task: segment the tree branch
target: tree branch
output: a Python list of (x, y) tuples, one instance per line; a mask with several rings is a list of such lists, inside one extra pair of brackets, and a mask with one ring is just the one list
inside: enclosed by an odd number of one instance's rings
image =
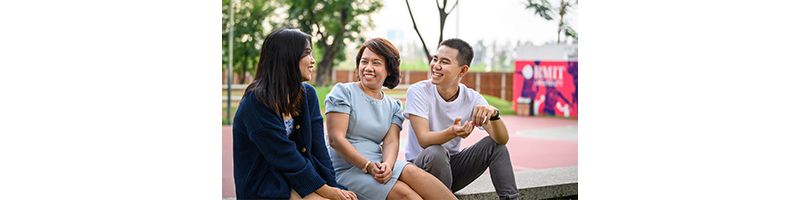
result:
[(454, 3), (453, 7), (451, 7), (450, 11), (449, 11), (445, 13), (449, 15), (455, 8), (459, 2), (459, 0), (456, 0), (455, 5)]
[[(423, 49), (427, 58), (428, 63), (432, 58), (428, 50), (424, 40), (420, 33), (420, 32), (417, 26), (412, 12), (410, 8), (410, 4), (409, 4), (408, 0), (405, 1), (408, 9), (408, 11), (412, 21), (413, 27), (415, 30), (422, 43), (423, 47)], [(437, 2), (437, 6), (438, 8), (438, 4)]]
[(445, 21), (448, 15), (445, 11), (447, 0), (444, 0), (443, 5), (442, 7), (438, 7), (438, 0), (437, 1), (437, 7), (438, 9), (440, 26), (439, 39), (437, 43), (437, 47), (442, 42), (443, 38), (443, 32)]

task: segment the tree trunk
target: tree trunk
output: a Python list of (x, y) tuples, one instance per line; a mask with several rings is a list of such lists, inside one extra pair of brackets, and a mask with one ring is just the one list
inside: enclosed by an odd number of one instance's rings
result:
[(445, 5), (446, 6), (447, 0), (444, 1), (445, 4), (442, 8), (439, 9), (439, 13), (440, 29), (438, 41), (436, 44), (437, 48), (440, 45), (443, 40), (443, 31), (446, 19), (448, 15), (448, 13), (445, 13), (444, 8)]
[(416, 32), (422, 43), (423, 48), (425, 55), (427, 59), (426, 61), (429, 62), (432, 58), (432, 57), (428, 49), (427, 48), (426, 44), (419, 31), (415, 22), (415, 20), (409, 4), (408, 0), (406, 0), (406, 3), (408, 10), (410, 16), (412, 21), (413, 27)]
[(561, 33), (561, 27), (559, 27), (557, 34), (557, 44), (560, 44), (561, 43), (560, 39)]
[[(563, 12), (560, 12), (560, 19), (559, 23), (557, 37), (558, 35), (557, 43), (560, 44), (561, 42), (560, 38), (562, 31), (566, 32), (565, 31), (564, 19)], [(566, 41), (566, 38), (565, 39)]]
[(333, 65), (333, 61), (335, 58), (336, 53), (338, 53), (338, 48), (332, 48), (328, 47), (318, 67), (317, 73), (317, 77), (315, 79), (315, 84), (318, 86), (322, 86), (331, 84), (330, 82), (331, 78)]
[(343, 31), (339, 31), (334, 38), (334, 43), (326, 48), (325, 54), (323, 56), (322, 60), (319, 65), (319, 68), (317, 72), (317, 76), (315, 79), (315, 83), (317, 86), (330, 85), (331, 78), (333, 69), (333, 62), (338, 52), (343, 48), (339, 48), (343, 42), (344, 37), (343, 36)]
[[(567, 10), (569, 6), (569, 2), (564, 0), (561, 0), (559, 10), (559, 20), (558, 35), (558, 39), (557, 43), (561, 43), (560, 38), (562, 31), (566, 33), (566, 27), (564, 17), (565, 13), (566, 15), (566, 10)], [(566, 36), (565, 38), (565, 43), (566, 41)]]
[(444, 0), (443, 3), (442, 7), (438, 7), (438, 0), (437, 1), (437, 5), (439, 13), (440, 25), (439, 39), (437, 44), (435, 45), (440, 45), (443, 40), (443, 30), (445, 25), (446, 19), (448, 16), (455, 8), (458, 4), (459, 1), (457, 0), (456, 1), (450, 11), (445, 11), (447, 4), (447, 0)]
[[(315, 79), (315, 83), (317, 86), (330, 85), (331, 78), (333, 69), (333, 62), (336, 56), (341, 49), (342, 51), (341, 45), (342, 46), (344, 38), (344, 28), (346, 23), (348, 19), (347, 13), (349, 8), (345, 7), (340, 12), (340, 22), (341, 28), (335, 34), (333, 40), (333, 44), (329, 45), (325, 44), (325, 52), (321, 61), (317, 72), (317, 76)], [(323, 44), (325, 41), (323, 39)]]
[(245, 84), (247, 77), (246, 79), (246, 74), (248, 70), (248, 66), (249, 62), (243, 62), (242, 65), (243, 65), (243, 69), (241, 73), (239, 84)]

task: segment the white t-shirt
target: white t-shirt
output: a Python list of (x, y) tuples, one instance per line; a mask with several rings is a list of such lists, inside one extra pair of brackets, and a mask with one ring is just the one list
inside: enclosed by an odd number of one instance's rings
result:
[[(460, 117), (462, 124), (470, 119), (473, 109), (477, 105), (488, 105), (487, 101), (477, 92), (472, 89), (468, 88), (463, 84), (459, 84), (459, 91), (457, 99), (451, 102), (446, 102), (438, 93), (435, 85), (429, 80), (424, 80), (409, 86), (407, 91), (406, 104), (403, 114), (405, 118), (410, 119), (409, 114), (421, 117), (427, 119), (430, 131), (440, 131), (445, 129), (452, 125), (456, 118)], [(418, 141), (414, 130), (409, 122), (407, 130), (409, 131), (405, 156), (406, 160), (413, 160), (423, 149)], [(456, 137), (441, 145), (452, 155), (457, 154), (460, 150), (461, 137)]]

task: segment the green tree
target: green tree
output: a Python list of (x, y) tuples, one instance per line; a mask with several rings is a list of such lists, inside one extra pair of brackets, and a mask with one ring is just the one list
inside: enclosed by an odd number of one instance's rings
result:
[(558, 28), (557, 33), (557, 43), (561, 43), (561, 38), (563, 32), (566, 37), (570, 37), (576, 40), (578, 39), (577, 33), (565, 20), (565, 16), (573, 7), (577, 6), (578, 1), (576, 0), (573, 1), (569, 0), (560, 0), (559, 7), (553, 8), (548, 0), (527, 0), (526, 5), (526, 9), (533, 9), (535, 14), (539, 16), (548, 21), (553, 20), (553, 12), (557, 11), (559, 18)]
[(355, 42), (360, 43), (366, 40), (362, 34), (366, 29), (374, 26), (370, 15), (383, 7), (382, 1), (373, 0), (329, 0), (325, 1), (317, 0), (281, 0), (283, 4), (288, 5), (288, 15), (279, 19), (275, 22), (270, 22), (280, 26), (287, 26), (296, 27), (305, 32), (313, 35), (315, 52), (321, 53), (321, 59), (318, 60), (317, 69), (317, 75), (314, 82), (318, 85), (329, 85), (331, 80), (334, 65), (345, 59), (345, 51), (343, 51), (346, 43)]
[(229, 8), (231, 4), (231, 0), (222, 0), (222, 11), (223, 15), (222, 22), (222, 46), (223, 52), (222, 56), (223, 64), (223, 68), (227, 66), (229, 53), (228, 48), (229, 36), (232, 25), (234, 34), (233, 45), (233, 63), (234, 73), (241, 73), (240, 85), (245, 83), (245, 76), (247, 72), (254, 73), (257, 62), (259, 57), (261, 45), (266, 34), (263, 24), (265, 18), (275, 11), (277, 6), (273, 2), (260, 0), (240, 0), (234, 1), (233, 24), (230, 23)]

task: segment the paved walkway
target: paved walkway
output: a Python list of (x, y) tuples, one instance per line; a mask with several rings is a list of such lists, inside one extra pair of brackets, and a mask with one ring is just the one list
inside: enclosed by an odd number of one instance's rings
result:
[[(514, 170), (519, 174), (531, 173), (537, 170), (570, 167), (577, 167), (578, 135), (577, 120), (543, 117), (502, 116), (510, 133), (510, 138), (508, 146), (512, 161)], [(223, 126), (222, 133), (222, 148), (223, 158), (222, 174), (223, 198), (235, 196), (233, 183), (232, 162), (232, 126)], [(466, 139), (462, 141), (462, 147), (468, 147), (483, 138), (488, 133), (477, 129)], [(406, 143), (407, 131), (403, 130), (401, 134), (401, 145), (398, 159), (404, 159), (404, 151)], [(405, 130), (408, 126), (408, 120), (402, 125)], [(518, 180), (518, 185), (526, 185), (519, 182), (523, 179)]]

